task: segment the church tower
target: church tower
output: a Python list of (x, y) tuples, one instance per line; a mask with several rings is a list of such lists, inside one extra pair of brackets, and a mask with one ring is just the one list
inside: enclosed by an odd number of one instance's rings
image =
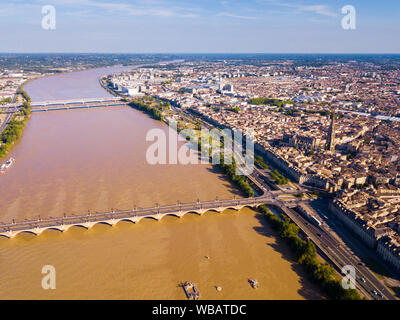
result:
[(225, 85), (223, 78), (222, 79), (221, 74), (219, 74), (219, 91), (222, 92)]
[(328, 134), (327, 142), (326, 146), (326, 150), (331, 151), (329, 152), (334, 153), (335, 149), (335, 141), (336, 123), (336, 114), (335, 110), (334, 110), (331, 116), (331, 122)]

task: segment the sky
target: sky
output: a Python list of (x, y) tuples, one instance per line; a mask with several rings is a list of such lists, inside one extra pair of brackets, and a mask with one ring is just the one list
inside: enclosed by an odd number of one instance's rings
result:
[[(400, 53), (400, 0), (221, 0), (24, 0), (0, 0), (0, 52), (11, 52), (34, 53), (38, 52), (149, 53)], [(351, 5), (355, 8), (356, 26), (355, 30), (345, 30), (342, 26), (342, 19), (346, 16), (342, 12), (342, 8), (347, 5)], [(55, 9), (55, 29), (47, 30), (43, 28), (42, 21), (46, 14), (42, 14), (42, 7), (51, 4)]]

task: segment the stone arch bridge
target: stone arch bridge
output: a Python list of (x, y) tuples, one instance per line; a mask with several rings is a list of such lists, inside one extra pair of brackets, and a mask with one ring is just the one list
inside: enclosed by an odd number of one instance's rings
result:
[(245, 207), (255, 208), (263, 204), (272, 205), (280, 207), (284, 205), (281, 201), (277, 200), (270, 196), (260, 196), (262, 197), (237, 199), (219, 200), (203, 202), (187, 203), (177, 203), (176, 205), (164, 206), (160, 206), (149, 208), (135, 208), (131, 210), (114, 211), (91, 214), (89, 211), (87, 215), (71, 216), (67, 216), (55, 218), (28, 220), (6, 224), (0, 224), (0, 236), (12, 238), (21, 233), (29, 233), (39, 235), (44, 231), (50, 229), (62, 232), (66, 231), (72, 227), (82, 227), (88, 229), (97, 224), (104, 224), (112, 226), (121, 221), (128, 221), (133, 223), (137, 223), (144, 219), (153, 219), (159, 221), (166, 216), (173, 216), (181, 218), (186, 214), (191, 213), (202, 215), (207, 211), (212, 211), (221, 212), (228, 209), (232, 209), (238, 211)]

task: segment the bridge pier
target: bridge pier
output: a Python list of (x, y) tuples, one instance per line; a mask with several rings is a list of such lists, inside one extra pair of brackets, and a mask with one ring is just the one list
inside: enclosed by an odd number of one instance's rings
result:
[(115, 219), (111, 219), (110, 221), (109, 219), (111, 226), (113, 226), (119, 222), (120, 220)]
[(40, 235), (45, 229), (37, 227), (38, 228), (34, 228), (33, 231), (33, 233), (36, 235)]
[(58, 228), (61, 232), (67, 231), (68, 230), (70, 226), (69, 225), (67, 226), (63, 224)]
[(178, 217), (181, 218), (183, 217), (185, 213), (184, 214), (182, 210), (180, 210), (177, 214)]
[(2, 233), (2, 235), (10, 239), (15, 237), (17, 233), (13, 231), (7, 231), (9, 232)]

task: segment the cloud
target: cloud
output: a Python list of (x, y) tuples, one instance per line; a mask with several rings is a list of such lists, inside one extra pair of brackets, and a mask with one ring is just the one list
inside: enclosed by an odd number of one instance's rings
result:
[(0, 6), (0, 16), (4, 16), (6, 17), (13, 16), (17, 15), (21, 13), (21, 10), (32, 10), (38, 7), (33, 4), (28, 3), (22, 4), (9, 3)]
[(237, 14), (226, 12), (221, 12), (217, 14), (217, 16), (224, 17), (228, 17), (242, 19), (257, 19), (256, 17), (250, 16), (237, 15)]
[(300, 11), (313, 12), (320, 15), (328, 16), (333, 17), (337, 17), (337, 14), (334, 12), (330, 11), (329, 7), (325, 5), (312, 5), (304, 6), (306, 5), (301, 5), (296, 8)]
[(263, 0), (273, 5), (290, 8), (298, 12), (296, 13), (309, 12), (314, 13), (320, 15), (332, 17), (336, 17), (339, 15), (338, 14), (331, 10), (329, 6), (321, 4), (305, 5), (300, 3), (276, 1), (277, 0)]
[[(53, 0), (53, 4), (57, 7), (59, 5), (67, 8), (70, 7), (79, 7), (80, 9), (84, 7), (102, 9), (113, 12), (135, 16), (154, 16), (167, 17), (190, 18), (196, 18), (198, 15), (181, 7), (167, 6), (166, 2), (154, 0), (138, 0), (136, 4), (117, 2), (104, 2), (92, 0)], [(38, 1), (45, 2), (49, 0), (40, 0)]]

